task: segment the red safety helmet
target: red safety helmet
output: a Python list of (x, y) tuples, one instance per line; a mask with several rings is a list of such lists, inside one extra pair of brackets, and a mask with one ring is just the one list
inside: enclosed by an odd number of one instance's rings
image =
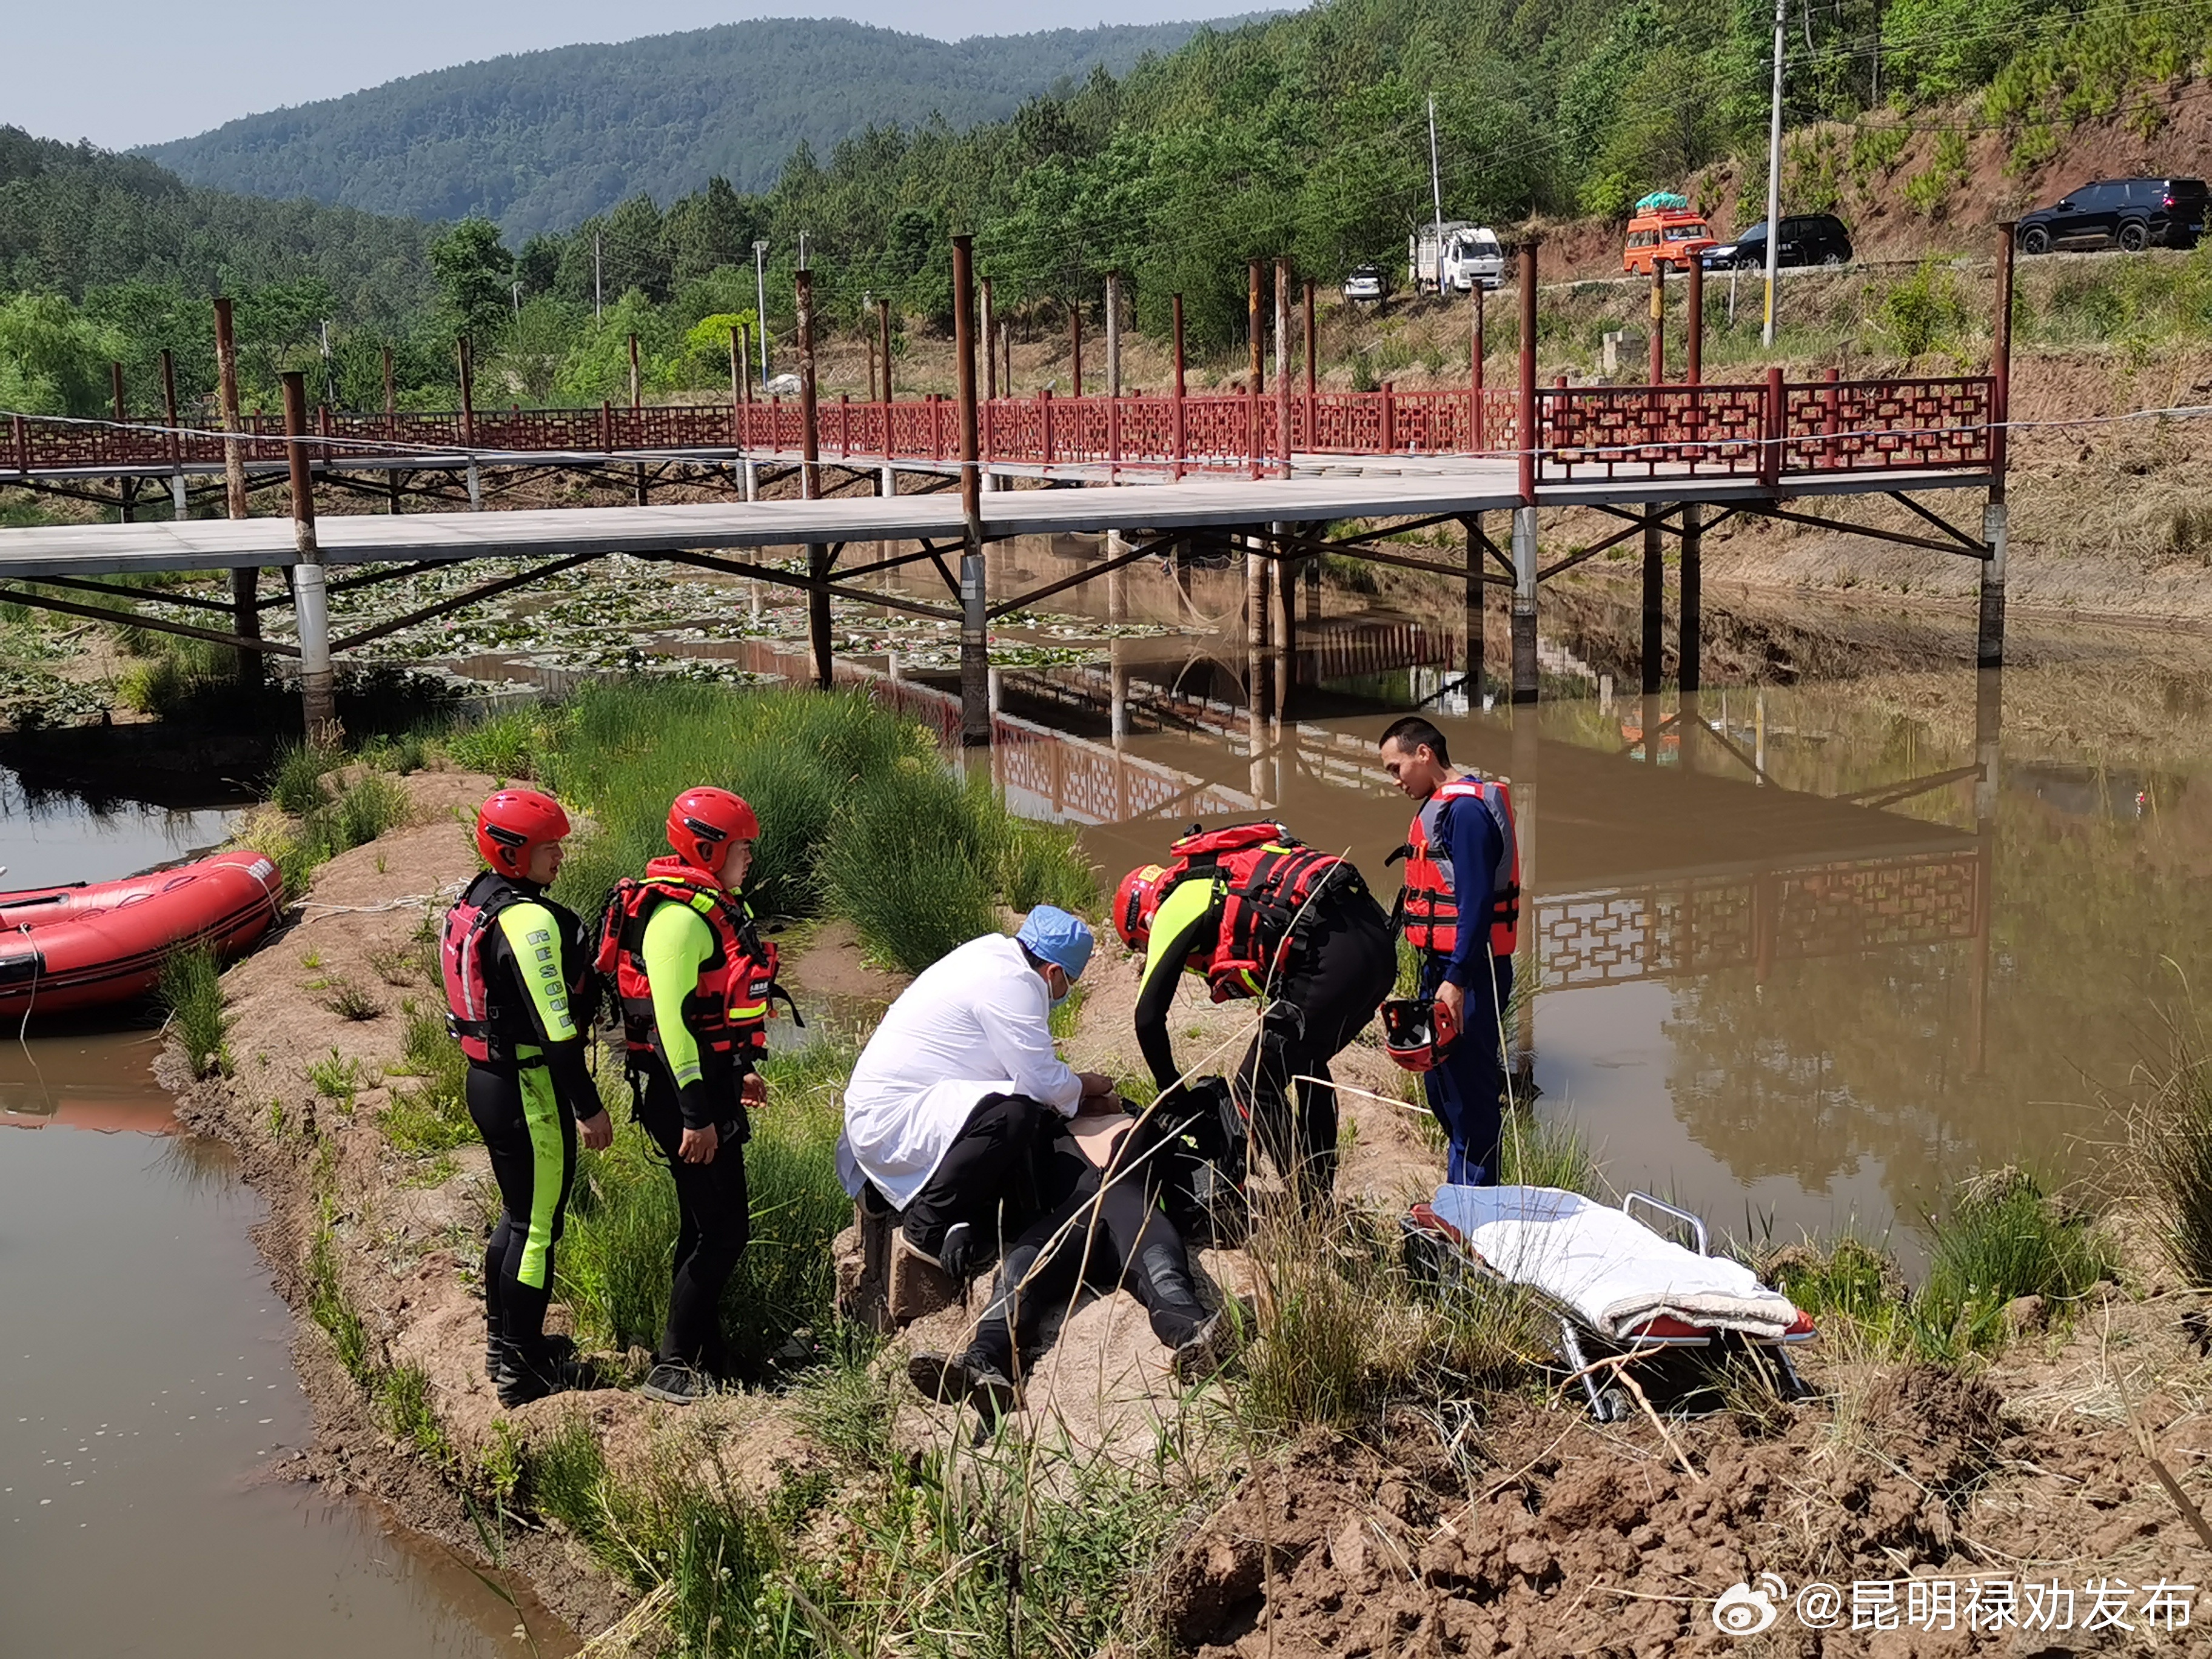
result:
[(1448, 1006), (1427, 997), (1387, 1000), (1381, 1006), (1386, 1051), (1395, 1063), (1412, 1073), (1425, 1073), (1434, 1068), (1449, 1052), (1460, 1032)]
[(476, 843), (483, 859), (496, 872), (513, 878), (523, 878), (538, 847), (565, 838), (570, 830), (569, 819), (559, 804), (548, 794), (528, 789), (502, 789), (489, 796), (479, 807), (475, 827)]
[(1114, 902), (1113, 921), (1122, 940), (1133, 950), (1144, 949), (1148, 943), (1152, 921), (1161, 902), (1160, 880), (1166, 872), (1159, 864), (1150, 864), (1131, 870), (1121, 882)]
[(719, 874), (732, 842), (757, 841), (760, 831), (757, 815), (744, 799), (730, 791), (714, 787), (698, 787), (680, 793), (672, 805), (667, 823), (668, 842), (677, 854), (699, 869)]

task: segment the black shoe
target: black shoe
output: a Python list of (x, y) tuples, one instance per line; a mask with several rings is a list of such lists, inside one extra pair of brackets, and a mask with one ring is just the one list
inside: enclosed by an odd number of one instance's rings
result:
[(1187, 1387), (1204, 1381), (1218, 1373), (1236, 1349), (1241, 1332), (1227, 1305), (1212, 1314), (1190, 1337), (1174, 1349), (1170, 1365), (1177, 1382)]
[(639, 1391), (647, 1397), (672, 1404), (689, 1405), (718, 1392), (714, 1380), (704, 1371), (685, 1362), (672, 1360), (657, 1360)]
[(512, 1353), (495, 1376), (495, 1389), (501, 1406), (509, 1409), (559, 1393), (597, 1388), (598, 1377), (590, 1367), (572, 1358), (555, 1358), (549, 1354), (532, 1363)]
[(923, 1352), (914, 1356), (908, 1364), (909, 1381), (925, 1397), (938, 1403), (973, 1404), (988, 1422), (1006, 1417), (1020, 1407), (1018, 1387), (991, 1362), (966, 1354), (951, 1356)]

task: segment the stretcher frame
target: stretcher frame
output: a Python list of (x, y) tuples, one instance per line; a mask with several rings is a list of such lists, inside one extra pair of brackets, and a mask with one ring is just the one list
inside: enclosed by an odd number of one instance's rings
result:
[[(1802, 1380), (1788, 1355), (1790, 1347), (1817, 1338), (1817, 1328), (1802, 1310), (1790, 1328), (1778, 1339), (1692, 1325), (1668, 1315), (1655, 1316), (1624, 1335), (1617, 1337), (1594, 1326), (1574, 1306), (1536, 1286), (1508, 1278), (1481, 1255), (1425, 1200), (1400, 1219), (1402, 1245), (1408, 1268), (1417, 1275), (1448, 1284), (1459, 1273), (1470, 1273), (1491, 1284), (1510, 1286), (1530, 1295), (1558, 1328), (1561, 1358), (1581, 1385), (1593, 1418), (1601, 1424), (1618, 1421), (1634, 1409), (1618, 1389), (1601, 1388), (1595, 1373), (1612, 1360), (1620, 1368), (1674, 1351), (1711, 1352), (1735, 1345), (1766, 1351), (1779, 1372), (1781, 1394), (1786, 1401), (1802, 1400), (1813, 1392)], [(1657, 1238), (1668, 1235), (1637, 1212), (1639, 1206), (1689, 1229), (1698, 1255), (1711, 1255), (1708, 1230), (1701, 1217), (1638, 1190), (1626, 1194), (1619, 1208)]]

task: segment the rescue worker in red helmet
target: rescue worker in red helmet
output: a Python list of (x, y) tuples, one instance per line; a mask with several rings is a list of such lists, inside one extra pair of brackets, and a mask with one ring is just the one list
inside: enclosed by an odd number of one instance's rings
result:
[(483, 1258), (489, 1371), (501, 1404), (510, 1407), (590, 1382), (566, 1342), (544, 1334), (556, 1251), (574, 1178), (578, 1144), (603, 1150), (613, 1133), (586, 1059), (585, 1028), (597, 994), (581, 924), (574, 914), (545, 896), (561, 866), (568, 819), (556, 800), (533, 789), (502, 789), (484, 800), (476, 818), (476, 843), (489, 867), (469, 884), (444, 920), (441, 958), (451, 1027), (468, 1058), (465, 1103), (488, 1151), (503, 1207)]
[(1260, 1028), (1239, 1065), (1233, 1088), (1247, 1109), (1255, 1139), (1312, 1212), (1323, 1206), (1332, 1192), (1336, 1166), (1339, 1112), (1328, 1064), (1371, 1019), (1395, 982), (1395, 956), (1386, 919), (1356, 868), (1341, 858), (1302, 845), (1279, 824), (1269, 823), (1187, 835), (1170, 848), (1171, 864), (1141, 866), (1125, 878), (1116, 896), (1114, 921), (1126, 944), (1146, 953), (1135, 1018), (1138, 1044), (1163, 1093), (1183, 1082), (1167, 1027), (1174, 998), (1185, 970), (1206, 975), (1215, 1002), (1254, 996), (1266, 1000)]
[(753, 809), (729, 790), (702, 786), (679, 794), (671, 805), (666, 831), (672, 854), (649, 860), (643, 878), (618, 887), (602, 926), (601, 966), (614, 972), (623, 1012), (631, 1081), (640, 1122), (670, 1163), (681, 1216), (666, 1326), (642, 1392), (677, 1404), (699, 1399), (730, 1376), (718, 1313), (720, 1296), (749, 1241), (749, 1201), (742, 1146), (750, 1134), (745, 1112), (766, 1097), (755, 1071), (774, 975), (774, 947), (763, 945), (741, 894), (760, 830)]
[(1399, 911), (1405, 936), (1419, 957), (1419, 994), (1434, 1000), (1459, 1034), (1423, 1078), (1429, 1104), (1447, 1137), (1447, 1182), (1486, 1186), (1498, 1182), (1504, 1083), (1501, 1033), (1503, 1012), (1510, 1001), (1520, 891), (1510, 805), (1502, 784), (1452, 772), (1444, 736), (1428, 720), (1408, 715), (1390, 725), (1379, 743), (1383, 767), (1403, 793), (1419, 804), (1404, 854), (1409, 855)]

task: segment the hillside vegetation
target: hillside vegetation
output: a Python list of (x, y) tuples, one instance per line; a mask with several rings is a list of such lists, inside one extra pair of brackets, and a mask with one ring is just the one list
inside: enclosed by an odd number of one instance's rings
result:
[(296, 197), (433, 220), (487, 216), (514, 236), (572, 226), (639, 191), (665, 200), (720, 175), (744, 191), (767, 188), (796, 143), (826, 148), (873, 125), (969, 124), (1008, 116), (1024, 99), (1103, 70), (1123, 73), (1147, 53), (1172, 51), (1193, 33), (1189, 23), (1101, 27), (947, 42), (830, 18), (776, 18), (634, 40), (525, 53), (417, 75), (333, 100), (246, 118), (201, 135), (150, 147), (147, 153), (192, 182), (264, 197)]

